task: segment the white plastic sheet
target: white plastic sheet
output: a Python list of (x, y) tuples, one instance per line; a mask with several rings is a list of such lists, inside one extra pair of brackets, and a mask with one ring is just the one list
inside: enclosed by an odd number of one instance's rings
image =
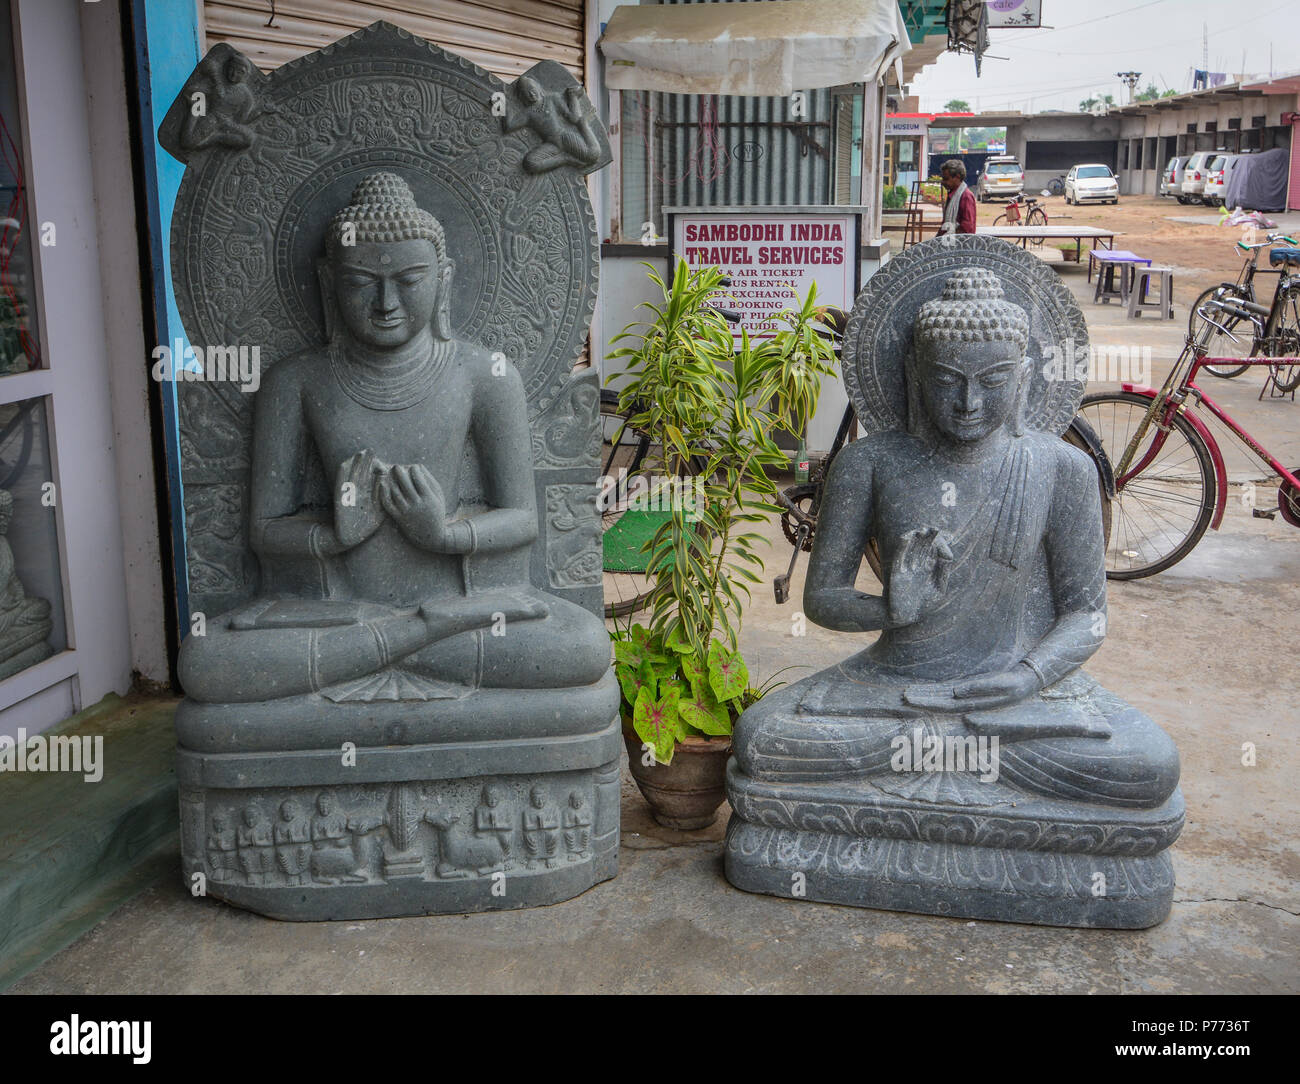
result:
[(606, 59), (606, 82), (611, 89), (690, 94), (789, 96), (792, 92), (860, 82), (876, 83), (911, 47), (896, 0), (764, 0), (742, 3), (701, 3), (666, 5), (622, 5), (615, 9), (598, 44)]

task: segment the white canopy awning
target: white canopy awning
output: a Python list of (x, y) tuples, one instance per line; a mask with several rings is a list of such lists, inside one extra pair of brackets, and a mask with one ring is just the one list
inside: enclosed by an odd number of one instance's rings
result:
[(897, 0), (759, 0), (755, 2), (617, 6), (598, 44), (606, 58), (606, 82), (612, 89), (691, 94), (786, 96), (795, 91), (862, 82), (875, 83), (911, 48)]

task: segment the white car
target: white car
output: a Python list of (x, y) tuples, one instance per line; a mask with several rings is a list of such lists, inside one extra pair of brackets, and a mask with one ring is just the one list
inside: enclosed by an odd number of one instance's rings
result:
[(1119, 196), (1117, 180), (1109, 167), (1103, 164), (1083, 164), (1072, 167), (1066, 176), (1064, 184), (1064, 195), (1067, 204), (1078, 204), (1091, 201), (1117, 203)]
[(1217, 151), (1199, 151), (1192, 155), (1185, 166), (1181, 192), (1190, 202), (1197, 203), (1203, 202), (1205, 185), (1211, 161), (1223, 152)]

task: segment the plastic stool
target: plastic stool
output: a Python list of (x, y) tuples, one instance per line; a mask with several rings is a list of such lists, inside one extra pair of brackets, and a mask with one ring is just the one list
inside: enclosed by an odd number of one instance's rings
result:
[[(1134, 277), (1129, 291), (1127, 315), (1131, 318), (1140, 317), (1143, 311), (1151, 309), (1159, 309), (1161, 316), (1167, 319), (1173, 319), (1173, 268), (1165, 266), (1134, 267)], [(1153, 279), (1159, 277), (1159, 299), (1153, 302), (1148, 299), (1148, 292)]]

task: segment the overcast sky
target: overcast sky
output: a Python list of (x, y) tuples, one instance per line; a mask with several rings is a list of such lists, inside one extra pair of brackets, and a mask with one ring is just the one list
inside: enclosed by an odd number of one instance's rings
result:
[(1276, 73), (1300, 71), (1300, 0), (1043, 0), (1043, 29), (992, 30), (980, 78), (976, 78), (971, 54), (945, 53), (912, 82), (912, 92), (920, 95), (922, 111), (938, 111), (952, 98), (964, 99), (977, 111), (1007, 109), (1038, 112), (1050, 109), (1076, 110), (1081, 99), (1109, 92), (1119, 104), (1127, 102), (1128, 89), (1116, 78), (1117, 71), (1141, 71), (1139, 90), (1152, 81), (1160, 89), (1189, 90), (1191, 69), (1203, 67), (1202, 27), (1208, 29), (1209, 70), (1238, 75), (1245, 64), (1245, 73), (1268, 75), (1272, 42), (1272, 70)]

